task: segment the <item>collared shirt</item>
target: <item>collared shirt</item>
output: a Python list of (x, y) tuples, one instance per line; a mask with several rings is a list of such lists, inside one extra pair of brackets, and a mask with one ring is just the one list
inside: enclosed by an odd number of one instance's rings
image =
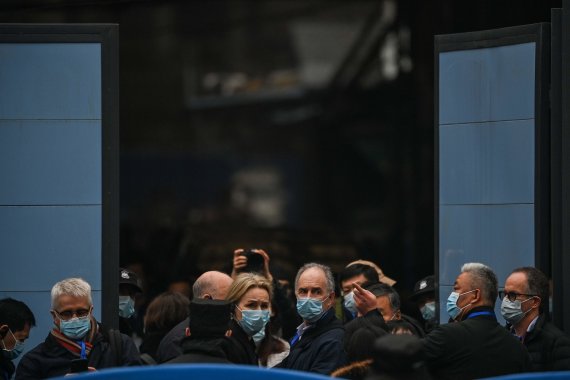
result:
[(527, 333), (532, 331), (534, 328), (536, 324), (539, 317), (539, 315), (537, 315), (531, 322), (529, 325), (527, 329)]

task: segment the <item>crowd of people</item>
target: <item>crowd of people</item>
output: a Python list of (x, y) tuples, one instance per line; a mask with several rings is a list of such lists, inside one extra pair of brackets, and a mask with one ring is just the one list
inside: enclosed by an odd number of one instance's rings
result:
[[(44, 341), (23, 355), (16, 369), (13, 362), (23, 351), (24, 344), (36, 322), (35, 316), (24, 303), (10, 298), (0, 300), (0, 380), (41, 379), (119, 366), (162, 365), (188, 363), (237, 364), (298, 370), (349, 379), (471, 379), (534, 371), (570, 370), (570, 338), (548, 320), (549, 283), (545, 275), (534, 267), (514, 268), (500, 291), (497, 277), (491, 268), (481, 263), (465, 263), (455, 281), (453, 289), (442, 309), (447, 309), (449, 323), (439, 324), (436, 314), (435, 276), (428, 276), (416, 282), (411, 299), (417, 306), (421, 321), (403, 312), (399, 293), (394, 287), (395, 281), (384, 274), (376, 264), (361, 260), (349, 263), (338, 276), (338, 288), (335, 284), (335, 276), (328, 266), (317, 263), (304, 264), (297, 273), (290, 290), (286, 281), (273, 277), (269, 265), (269, 256), (264, 250), (239, 250), (234, 251), (232, 272), (228, 274), (216, 271), (205, 272), (193, 283), (191, 299), (177, 292), (165, 292), (154, 298), (145, 309), (144, 315), (137, 315), (136, 294), (143, 291), (135, 273), (125, 269), (119, 269), (119, 330), (108, 329), (94, 318), (90, 284), (80, 278), (69, 278), (56, 283), (51, 290), (51, 316), (53, 324)], [(497, 299), (507, 326), (500, 325), (494, 311)], [(137, 321), (142, 321), (143, 331), (141, 338), (136, 332)]]

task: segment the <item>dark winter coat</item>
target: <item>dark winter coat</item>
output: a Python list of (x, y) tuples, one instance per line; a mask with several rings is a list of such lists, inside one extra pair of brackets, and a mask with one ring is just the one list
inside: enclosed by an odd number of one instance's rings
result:
[(570, 337), (560, 330), (548, 320), (544, 314), (540, 315), (532, 331), (527, 334), (523, 341), (529, 353), (533, 371), (565, 371), (570, 370)]
[(343, 344), (345, 332), (342, 322), (336, 318), (333, 309), (330, 309), (320, 320), (316, 322), (315, 327), (304, 332), (300, 340), (292, 345), (289, 356), (277, 367), (319, 373), (327, 375), (346, 364), (346, 354), (344, 350)]
[(167, 364), (198, 363), (207, 363), (232, 364), (227, 358), (227, 351), (229, 341), (227, 338), (209, 339), (210, 340), (194, 339), (187, 337), (181, 343), (183, 354), (166, 363)]
[[(43, 379), (52, 377), (63, 376), (69, 372), (71, 361), (78, 358), (58, 343), (56, 339), (50, 333), (44, 341), (23, 356), (16, 370), (16, 380), (24, 380)], [(112, 350), (109, 341), (101, 333), (97, 333), (93, 342), (93, 347), (88, 358), (88, 366), (97, 369), (122, 366), (137, 365), (141, 364), (139, 354), (135, 345), (131, 338), (121, 333), (122, 344), (122, 354), (118, 355)]]
[(243, 330), (235, 320), (232, 320), (230, 324), (230, 328), (232, 332), (230, 339), (230, 346), (228, 350), (228, 360), (235, 364), (258, 365), (258, 358), (255, 345), (253, 341)]
[[(497, 323), (492, 307), (478, 307), (472, 309), (461, 322), (449, 323), (438, 327), (424, 338), (424, 351), (428, 367), (436, 379), (472, 379), (504, 375), (514, 373), (527, 372), (530, 368), (530, 359), (527, 351), (518, 339)], [(478, 313), (487, 313), (482, 315)]]

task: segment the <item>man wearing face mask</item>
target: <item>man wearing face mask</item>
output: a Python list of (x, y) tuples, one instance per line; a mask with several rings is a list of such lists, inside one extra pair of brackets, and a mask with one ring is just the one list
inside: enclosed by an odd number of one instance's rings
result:
[(429, 333), (437, 324), (435, 298), (434, 274), (423, 278), (415, 283), (413, 294), (409, 299), (416, 304), (422, 315), (424, 322), (424, 332)]
[(315, 263), (304, 264), (297, 273), (295, 281), (295, 293), (297, 300), (296, 308), (304, 323), (297, 327), (297, 332), (291, 341), (291, 348), (289, 356), (278, 367), (313, 372), (329, 375), (334, 370), (344, 365), (346, 360), (346, 355), (343, 348), (344, 328), (341, 321), (336, 318), (334, 311), (335, 296), (333, 275), (329, 267)]
[(16, 380), (41, 379), (69, 374), (72, 370), (72, 361), (86, 364), (89, 371), (105, 368), (140, 364), (138, 352), (131, 338), (123, 334), (119, 334), (121, 352), (114, 352), (120, 345), (113, 346), (110, 342), (109, 332), (105, 331), (94, 318), (91, 291), (91, 286), (81, 278), (69, 278), (56, 283), (51, 290), (51, 310), (54, 326), (44, 341), (22, 357), (16, 371)]
[(453, 291), (448, 298), (447, 305), (448, 314), (455, 322), (439, 326), (424, 338), (424, 350), (426, 363), (436, 379), (468, 379), (489, 377), (524, 372), (530, 370), (530, 359), (526, 350), (517, 339), (499, 324), (494, 313), (494, 307), (498, 292), (498, 283), (496, 275), (488, 266), (478, 263), (468, 263), (463, 265), (460, 275), (455, 280)]
[(339, 279), (343, 298), (343, 322), (346, 323), (356, 318), (358, 312), (354, 298), (353, 287), (354, 282), (362, 285), (365, 283), (370, 285), (378, 283), (378, 274), (374, 268), (368, 265), (358, 263), (346, 266), (339, 275)]
[(532, 267), (522, 267), (514, 270), (506, 279), (504, 291), (500, 292), (501, 303), (501, 313), (507, 322), (512, 333), (519, 338), (529, 352), (533, 371), (557, 371), (570, 370), (570, 338), (548, 320), (548, 303), (542, 300), (548, 300), (549, 294), (549, 283), (545, 275), (537, 269)]
[(133, 327), (135, 323), (134, 319), (136, 313), (135, 306), (135, 298), (137, 294), (142, 292), (141, 286), (140, 286), (137, 275), (133, 272), (126, 269), (120, 268), (119, 271), (119, 329), (122, 333), (132, 337), (135, 329)]
[(9, 298), (0, 300), (0, 380), (9, 380), (12, 376), (15, 370), (12, 360), (16, 359), (24, 349), (24, 342), (29, 336), (31, 327), (35, 326), (35, 319), (33, 314), (27, 305), (20, 301)]

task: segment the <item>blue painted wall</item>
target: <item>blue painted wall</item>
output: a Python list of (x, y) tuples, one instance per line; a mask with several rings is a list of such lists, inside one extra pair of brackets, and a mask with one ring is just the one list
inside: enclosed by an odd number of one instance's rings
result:
[(0, 250), (3, 260), (2, 275), (0, 279), (0, 298), (12, 297), (26, 302), (35, 314), (37, 325), (25, 347), (31, 349), (45, 338), (53, 324), (50, 314), (50, 289), (57, 281), (70, 277), (82, 277), (92, 285), (95, 315), (100, 320), (101, 300), (102, 157), (101, 130), (101, 43), (0, 43), (0, 218)]
[[(482, 262), (494, 268), (502, 287), (508, 274), (517, 266), (534, 265), (535, 251), (534, 233), (535, 127), (535, 42), (507, 46), (439, 53), (439, 260), (441, 313), (440, 320), (445, 323), (448, 319), (445, 303), (463, 263), (470, 262)], [(496, 310), (500, 318), (499, 301)]]

